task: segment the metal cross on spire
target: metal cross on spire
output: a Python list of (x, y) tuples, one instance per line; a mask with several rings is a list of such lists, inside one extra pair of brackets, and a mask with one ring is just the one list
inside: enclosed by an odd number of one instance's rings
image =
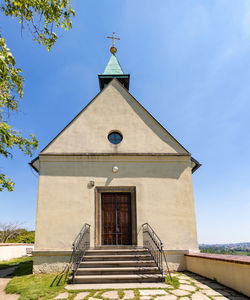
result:
[(113, 55), (114, 54), (118, 51), (117, 50), (115, 46), (115, 40), (120, 40), (120, 38), (115, 37), (115, 33), (114, 31), (112, 37), (108, 37), (110, 36), (106, 37), (109, 38), (113, 40), (113, 44), (111, 48), (110, 47), (110, 51)]

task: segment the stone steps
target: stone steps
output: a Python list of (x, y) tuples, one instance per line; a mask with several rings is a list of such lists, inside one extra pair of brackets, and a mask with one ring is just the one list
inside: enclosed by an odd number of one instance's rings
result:
[(111, 255), (88, 255), (84, 257), (84, 261), (129, 261), (134, 260), (132, 261), (137, 261), (144, 260), (142, 261), (148, 260), (152, 260), (152, 259), (151, 255), (147, 254), (148, 255), (138, 255), (133, 254), (127, 255), (113, 254)]
[(148, 260), (144, 261), (140, 260), (132, 260), (128, 261), (84, 261), (80, 263), (80, 268), (85, 268), (83, 267), (90, 268), (95, 268), (104, 267), (108, 268), (119, 267), (138, 267), (155, 266), (155, 261), (153, 260)]
[(158, 274), (159, 272), (158, 268), (156, 267), (112, 267), (108, 268), (79, 268), (77, 274), (80, 275), (117, 275), (142, 274)]
[(99, 283), (130, 283), (153, 282), (162, 282), (162, 276), (151, 255), (147, 249), (139, 248), (128, 248), (111, 248), (103, 249), (105, 248), (90, 249), (87, 251), (77, 271), (74, 281), (74, 283), (82, 284)]
[(146, 250), (142, 248), (136, 248), (128, 249), (130, 248), (120, 249), (109, 249), (111, 248), (106, 249), (100, 248), (102, 249), (91, 249), (86, 251), (86, 256), (95, 255), (111, 255), (115, 254), (119, 255), (136, 254), (148, 254), (148, 250)]
[(127, 274), (125, 275), (101, 275), (103, 276), (97, 275), (87, 275), (85, 276), (81, 275), (77, 275), (75, 278), (74, 283), (78, 284), (89, 283), (128, 283), (155, 282), (161, 282), (162, 278), (161, 274)]

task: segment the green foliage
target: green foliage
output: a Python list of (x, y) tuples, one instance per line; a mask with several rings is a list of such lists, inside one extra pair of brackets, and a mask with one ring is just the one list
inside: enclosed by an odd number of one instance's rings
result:
[(8, 240), (9, 243), (28, 243), (28, 244), (36, 242), (35, 241), (35, 231), (28, 231), (25, 229), (20, 229), (17, 231), (17, 235), (15, 237)]
[(229, 249), (213, 247), (212, 246), (210, 247), (200, 247), (200, 252), (203, 253), (219, 254), (232, 255), (241, 255), (250, 256), (250, 249), (243, 249), (245, 250), (234, 248), (236, 249)]
[(5, 190), (3, 189), (7, 189), (9, 191), (13, 191), (14, 187), (14, 183), (11, 179), (6, 177), (6, 175), (2, 174), (0, 174), (0, 191)]
[(16, 258), (9, 260), (1, 261), (0, 264), (0, 270), (3, 269), (4, 269), (15, 266), (19, 264), (24, 262), (28, 262), (32, 260), (32, 258), (30, 257), (25, 256), (25, 257)]
[[(0, 111), (0, 155), (2, 155), (6, 158), (12, 157), (12, 155), (9, 151), (9, 149), (13, 149), (14, 146), (16, 146), (27, 155), (32, 156), (32, 151), (38, 148), (38, 141), (34, 135), (31, 135), (31, 139), (30, 140), (23, 137), (20, 133), (16, 131), (9, 125), (7, 123), (2, 117), (1, 110)], [(10, 178), (7, 178), (5, 174), (0, 173), (0, 191), (6, 189), (9, 191), (13, 191), (14, 187), (14, 184)], [(1, 106), (1, 96), (0, 98), (0, 108)]]
[[(14, 111), (18, 111), (19, 102), (23, 96), (23, 90), (24, 78), (22, 74), (22, 70), (16, 66), (16, 62), (9, 48), (7, 46), (5, 40), (0, 33), (0, 157), (12, 158), (10, 151), (15, 146), (27, 155), (32, 156), (33, 151), (38, 148), (38, 141), (34, 135), (31, 135), (29, 139), (23, 137), (21, 133), (13, 129), (8, 123), (9, 114)], [(53, 29), (60, 30), (60, 28), (67, 30), (72, 28), (71, 18), (75, 13), (70, 4), (70, 0), (3, 0), (0, 5), (0, 10), (7, 16), (18, 19), (22, 28), (25, 26), (30, 30), (33, 40), (45, 46), (49, 51), (53, 46), (58, 38)], [(11, 179), (0, 171), (0, 191), (6, 190), (13, 191), (14, 185)]]
[(168, 274), (165, 278), (165, 282), (168, 284), (172, 285), (174, 288), (174, 289), (178, 289), (180, 285), (179, 280), (176, 276), (171, 276), (171, 278)]
[(33, 37), (33, 40), (38, 42), (38, 43), (46, 46), (49, 51), (53, 45), (54, 45), (57, 39), (57, 34), (53, 31), (56, 29), (62, 28), (66, 30), (71, 29), (72, 27), (71, 17), (76, 15), (70, 3), (72, 2), (68, 0), (4, 0), (1, 9), (5, 14), (7, 16), (15, 17), (18, 19), (22, 26), (26, 26), (30, 31)]
[(20, 226), (20, 223), (16, 222), (12, 222), (8, 223), (0, 223), (0, 243), (8, 243), (6, 242), (15, 243), (34, 243), (35, 236), (35, 232), (33, 231), (28, 231)]
[(12, 129), (7, 123), (3, 122), (1, 123), (0, 132), (0, 154), (4, 155), (6, 158), (11, 157), (11, 153), (9, 153), (7, 149), (11, 149), (15, 146), (16, 146), (27, 155), (32, 156), (32, 151), (33, 149), (37, 149), (38, 145), (38, 141), (36, 139), (34, 135), (31, 135), (31, 139), (30, 140), (26, 139), (21, 135), (17, 132)]
[(7, 46), (4, 38), (0, 34), (0, 93), (0, 100), (1, 98), (0, 107), (2, 109), (12, 110), (16, 111), (18, 107), (17, 100), (15, 100), (14, 94), (18, 94), (19, 98), (22, 98), (23, 94), (23, 85), (24, 79), (21, 74), (22, 72), (20, 68), (15, 67), (16, 63), (14, 58), (10, 50)]

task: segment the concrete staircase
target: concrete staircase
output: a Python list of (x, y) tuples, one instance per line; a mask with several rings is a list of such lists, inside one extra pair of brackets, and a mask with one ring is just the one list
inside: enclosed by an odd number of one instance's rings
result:
[(78, 284), (89, 283), (127, 283), (150, 282), (158, 282), (162, 281), (162, 277), (152, 257), (147, 249), (139, 248), (119, 248), (121, 249), (113, 248), (98, 248), (96, 249), (91, 249), (87, 250), (86, 254), (77, 271), (74, 282)]

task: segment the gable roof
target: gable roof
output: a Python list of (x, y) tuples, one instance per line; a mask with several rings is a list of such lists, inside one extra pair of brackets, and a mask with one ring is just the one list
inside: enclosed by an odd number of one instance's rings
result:
[[(60, 136), (77, 120), (82, 113), (86, 111), (88, 107), (90, 107), (101, 94), (104, 93), (107, 88), (111, 85), (117, 89), (121, 92), (126, 96), (129, 97), (129, 101), (134, 103), (139, 111), (139, 113), (137, 110), (137, 114), (141, 114), (142, 111), (145, 114), (146, 122), (148, 122), (146, 125), (148, 125), (150, 121), (152, 123), (153, 123), (163, 132), (170, 137), (172, 141), (178, 145), (178, 149), (180, 150), (175, 153), (175, 154), (184, 155), (190, 155), (190, 153), (171, 135), (153, 116), (134, 98), (120, 83), (117, 79), (113, 79), (108, 85), (108, 86), (95, 96), (94, 99), (90, 101), (68, 125), (41, 151), (41, 155), (42, 154), (47, 151), (51, 144), (55, 142), (58, 138)], [(200, 165), (196, 160), (192, 160), (194, 166), (193, 169), (199, 167)], [(128, 154), (132, 155), (131, 151), (130, 153), (120, 153), (120, 155), (123, 154)], [(92, 154), (90, 153), (84, 153), (84, 152), (80, 154)], [(155, 153), (150, 153), (153, 155), (158, 155)], [(163, 156), (164, 153), (158, 153), (159, 154)], [(31, 165), (33, 165), (33, 161), (37, 160), (36, 159), (31, 162)], [(140, 155), (147, 154), (145, 153), (140, 153)], [(112, 155), (112, 152), (108, 154)], [(171, 154), (169, 153), (165, 153), (167, 155), (167, 154)], [(96, 155), (99, 153), (95, 153)], [(174, 154), (173, 152), (172, 155)]]
[[(190, 154), (187, 149), (183, 146), (155, 119), (140, 103), (140, 102), (135, 99), (128, 91), (128, 90), (123, 87), (117, 79), (113, 79), (110, 83), (89, 102), (77, 115), (57, 136), (41, 151), (41, 153), (45, 152), (52, 143), (56, 141), (56, 139), (66, 131), (66, 129), (70, 127), (80, 116), (81, 115), (100, 97), (100, 95), (105, 93), (105, 92), (111, 85), (123, 92), (124, 96), (128, 95), (130, 99), (130, 104), (133, 104), (133, 101), (141, 110), (141, 111), (145, 113), (148, 117), (147, 121), (152, 121), (168, 136), (182, 149), (182, 153), (189, 154), (190, 156)], [(140, 115), (140, 112), (136, 113)]]

